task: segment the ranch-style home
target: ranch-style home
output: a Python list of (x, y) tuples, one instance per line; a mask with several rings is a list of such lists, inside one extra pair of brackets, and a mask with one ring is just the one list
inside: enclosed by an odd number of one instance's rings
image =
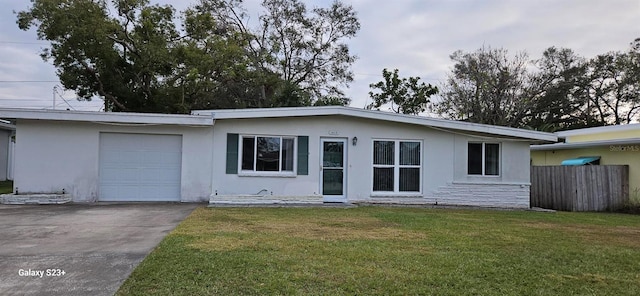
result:
[(209, 202), (213, 204), (346, 202), (467, 205), (529, 208), (530, 145), (557, 141), (555, 134), (518, 129), (344, 107), (314, 107), (193, 111), (191, 115), (87, 112), (47, 110), (0, 109), (0, 117), (14, 121), (17, 128), (14, 181), (14, 190), (19, 195), (56, 193), (68, 196), (75, 202), (114, 201), (156, 201)]

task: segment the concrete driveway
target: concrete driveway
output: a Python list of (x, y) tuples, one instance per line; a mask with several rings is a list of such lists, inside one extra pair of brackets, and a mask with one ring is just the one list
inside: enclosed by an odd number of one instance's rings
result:
[(86, 205), (72, 204), (68, 205), (39, 206), (35, 205), (23, 206), (0, 205), (0, 295), (113, 295), (133, 270), (170, 231), (196, 208), (198, 204), (96, 204)]

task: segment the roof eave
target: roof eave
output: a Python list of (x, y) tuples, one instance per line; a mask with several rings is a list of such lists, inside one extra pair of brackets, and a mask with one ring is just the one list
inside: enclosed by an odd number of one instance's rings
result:
[(63, 121), (74, 121), (97, 122), (129, 124), (187, 125), (198, 126), (209, 126), (213, 125), (213, 120), (211, 116), (185, 115), (158, 114), (146, 113), (103, 112), (70, 111), (54, 110), (12, 109), (8, 108), (6, 109), (0, 109), (0, 113), (3, 118), (22, 120), (40, 120)]
[(235, 119), (294, 117), (339, 115), (412, 124), (430, 127), (472, 132), (531, 140), (534, 142), (557, 142), (557, 137), (555, 134), (543, 132), (526, 130), (507, 127), (489, 125), (417, 116), (391, 113), (387, 112), (361, 109), (349, 107), (334, 106), (318, 107), (274, 108), (252, 109), (214, 110), (196, 110), (191, 113), (201, 115), (205, 114), (214, 116), (216, 120)]
[(633, 124), (614, 125), (594, 127), (577, 129), (571, 130), (561, 131), (555, 132), (559, 137), (564, 138), (572, 136), (585, 135), (600, 133), (614, 132), (618, 131), (635, 130), (640, 130), (640, 123), (631, 123)]
[(15, 125), (8, 123), (0, 122), (0, 129), (6, 130), (10, 130), (12, 131), (16, 129)]
[(582, 148), (586, 148), (606, 146), (613, 145), (625, 145), (640, 144), (640, 138), (630, 138), (628, 139), (624, 139), (606, 140), (585, 142), (567, 143), (559, 143), (539, 145), (531, 145), (530, 148), (533, 151), (543, 151), (562, 150)]

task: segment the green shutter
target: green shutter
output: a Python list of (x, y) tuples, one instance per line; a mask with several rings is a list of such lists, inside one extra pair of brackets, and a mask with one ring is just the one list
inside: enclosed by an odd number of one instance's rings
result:
[(239, 138), (238, 134), (234, 134), (228, 133), (227, 136), (226, 169), (226, 174), (238, 174), (238, 138)]
[(298, 158), (297, 169), (297, 175), (308, 175), (308, 169), (309, 147), (309, 136), (298, 136), (298, 149), (297, 154)]

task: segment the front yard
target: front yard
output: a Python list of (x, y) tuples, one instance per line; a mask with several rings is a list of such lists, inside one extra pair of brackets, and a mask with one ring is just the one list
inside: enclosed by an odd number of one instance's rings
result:
[(120, 295), (421, 295), (640, 295), (640, 216), (597, 213), (548, 213), (512, 211), (368, 207), (352, 208), (198, 208), (168, 236), (138, 267), (120, 289)]

